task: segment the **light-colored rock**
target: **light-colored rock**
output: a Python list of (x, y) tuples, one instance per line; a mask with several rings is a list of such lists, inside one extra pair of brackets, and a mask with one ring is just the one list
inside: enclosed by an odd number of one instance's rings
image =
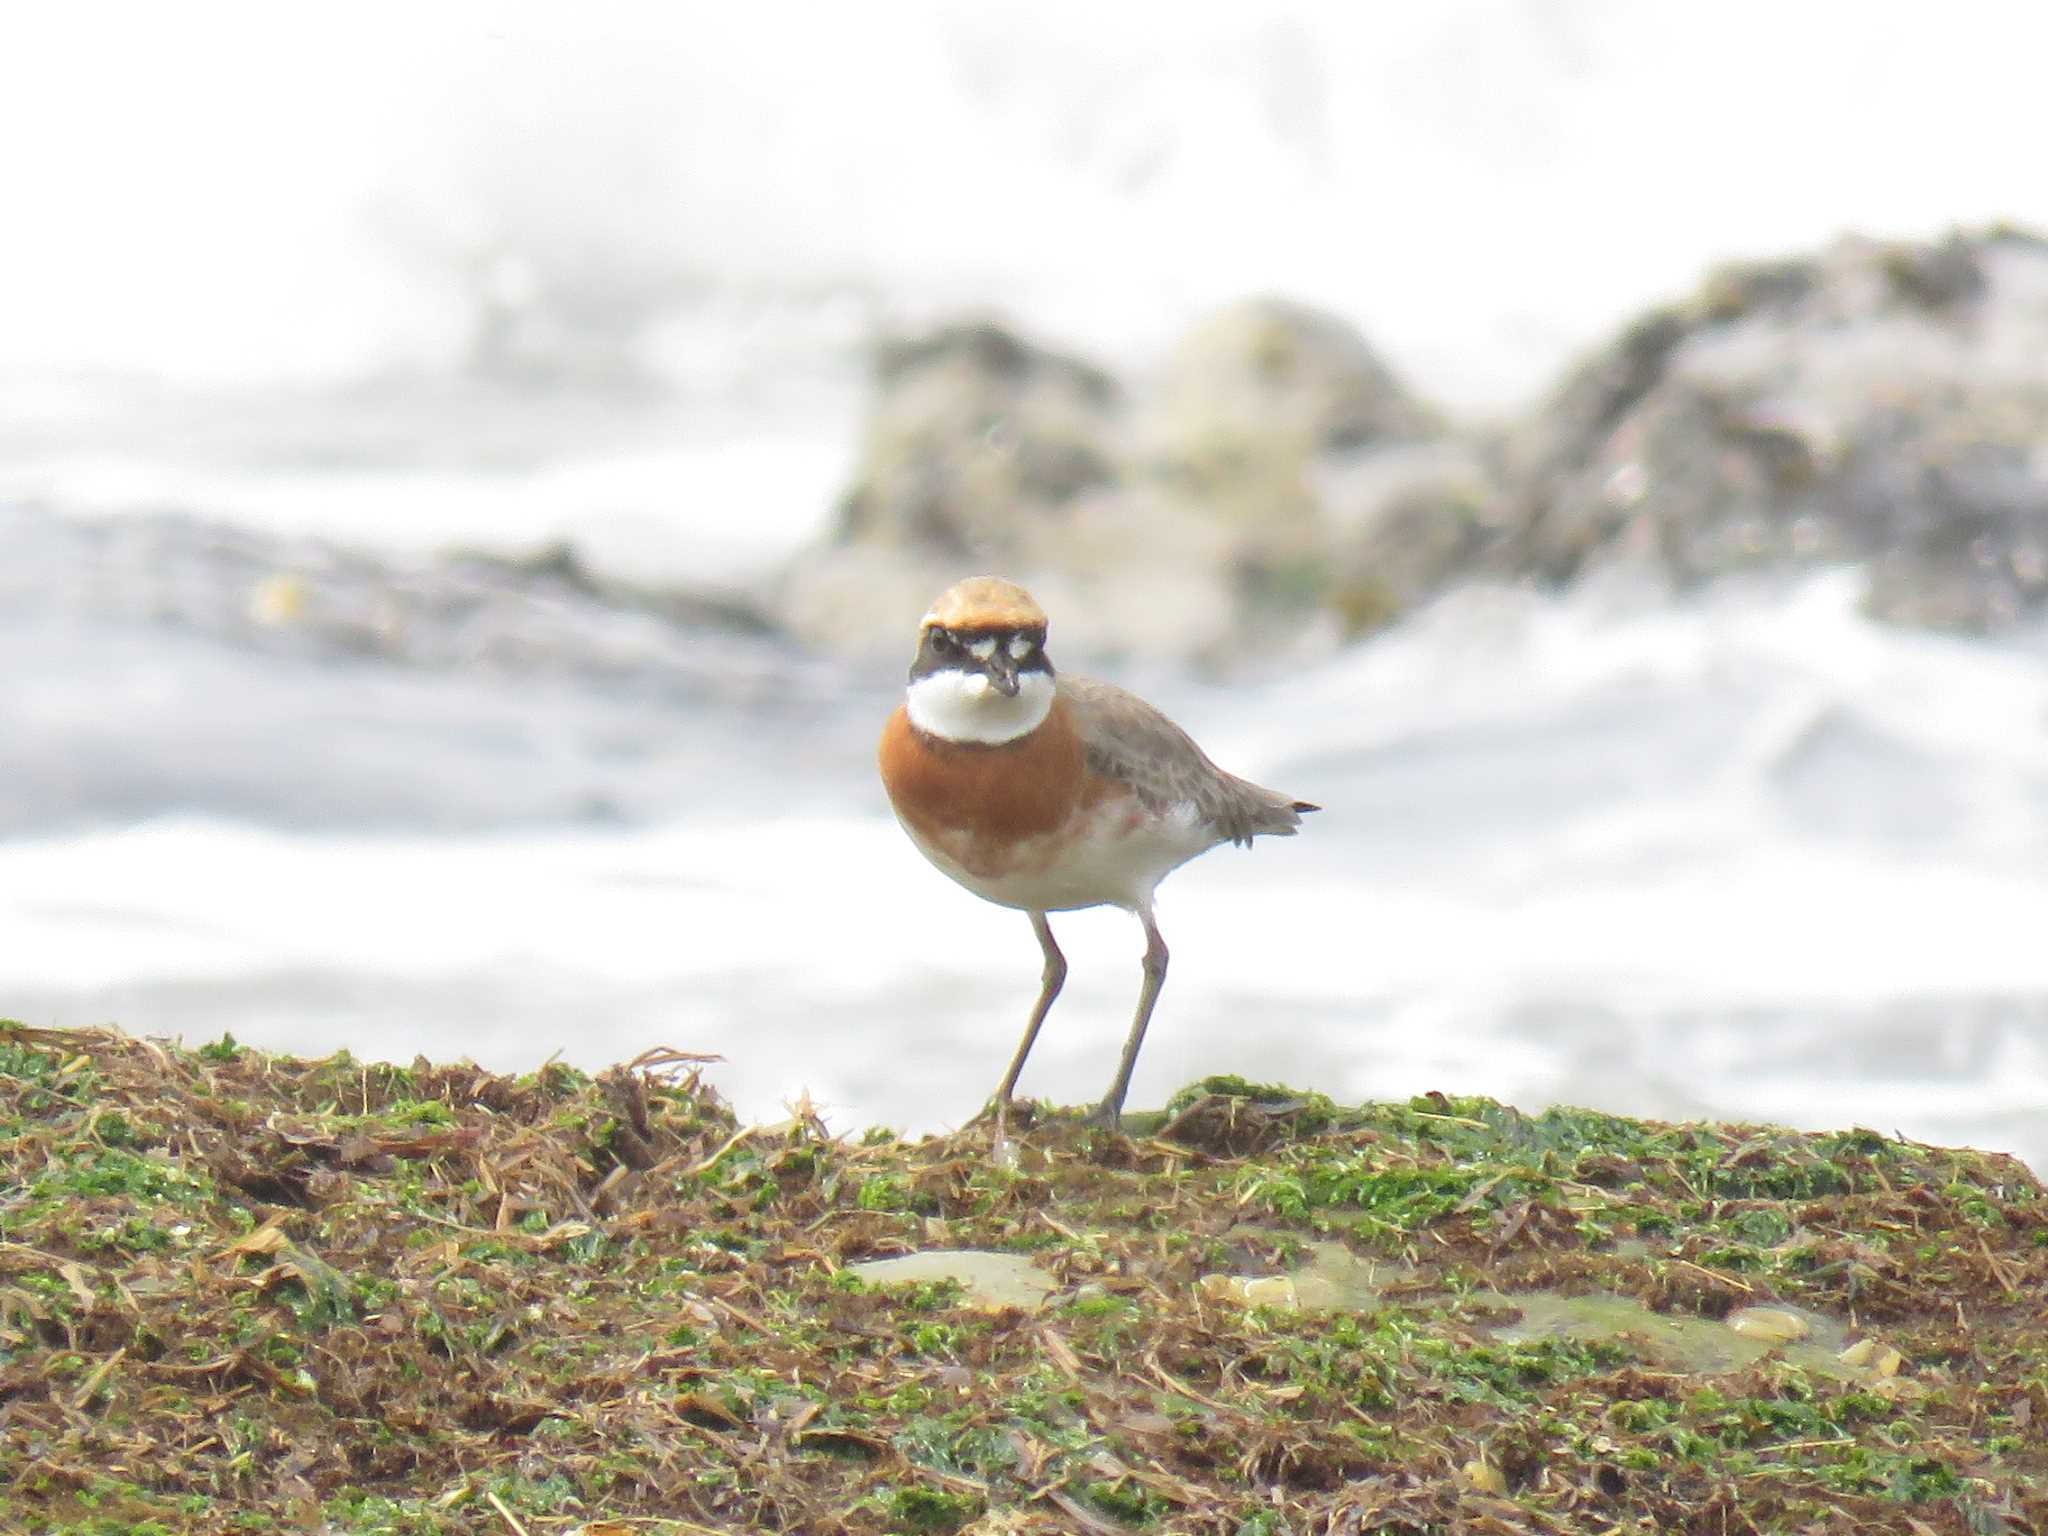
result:
[(1080, 493), (1113, 483), (1117, 477), (1120, 393), (1109, 376), (1091, 365), (1031, 344), (992, 321), (969, 321), (881, 347), (874, 366), (875, 391), (854, 481), (842, 502), (837, 543), (929, 551), (979, 566), (1004, 564), (1020, 554), (1018, 540), (1034, 519), (1052, 516)]
[(1298, 1297), (1292, 1278), (1285, 1275), (1257, 1277), (1246, 1281), (1243, 1289), (1247, 1305), (1291, 1309), (1298, 1307)]
[(1231, 304), (1200, 321), (1173, 350), (1160, 378), (1147, 446), (1151, 451), (1199, 453), (1204, 445), (1239, 437), (1280, 443), (1301, 454), (1428, 438), (1443, 431), (1439, 418), (1404, 387), (1355, 326), (1334, 314), (1277, 298), (1256, 298)]
[[(1173, 352), (1141, 409), (1136, 430), (1139, 474), (1156, 493), (1224, 536), (1235, 591), (1238, 629), (1248, 642), (1267, 649), (1308, 614), (1336, 608), (1342, 629), (1370, 628), (1413, 601), (1416, 567), (1435, 568), (1440, 557), (1404, 558), (1411, 535), (1433, 548), (1442, 542), (1418, 496), (1397, 510), (1363, 492), (1376, 464), (1415, 466), (1410, 446), (1443, 431), (1436, 414), (1406, 390), (1354, 325), (1323, 311), (1271, 298), (1229, 305), (1196, 325)], [(1394, 552), (1400, 571), (1384, 583), (1359, 573), (1361, 564)], [(1359, 524), (1373, 522), (1378, 536), (1359, 537)]]
[(1318, 476), (1317, 495), (1327, 532), (1329, 585), (1326, 598), (1349, 634), (1380, 628), (1417, 606), (1469, 569), (1497, 531), (1491, 524), (1500, 496), (1476, 449), (1451, 438), (1431, 442), (1388, 446), (1325, 463)]
[(1287, 1275), (1251, 1276), (1212, 1274), (1202, 1277), (1197, 1283), (1199, 1291), (1208, 1299), (1240, 1306), (1296, 1309), (1302, 1305), (1293, 1278)]
[(1462, 1464), (1461, 1475), (1466, 1483), (1476, 1491), (1497, 1497), (1504, 1497), (1508, 1491), (1507, 1479), (1500, 1469), (1482, 1460), (1474, 1459)]
[(1731, 1312), (1725, 1319), (1726, 1326), (1745, 1337), (1771, 1343), (1796, 1341), (1807, 1338), (1812, 1332), (1811, 1325), (1799, 1314), (1786, 1309), (1764, 1306), (1750, 1306)]
[(1127, 654), (1184, 658), (1223, 653), (1233, 632), (1236, 602), (1227, 532), (1172, 498), (1128, 477), (1120, 391), (1093, 366), (1034, 346), (989, 322), (944, 327), (926, 338), (886, 348), (876, 367), (876, 398), (840, 523), (830, 541), (805, 553), (783, 574), (773, 608), (806, 644), (843, 653), (889, 658), (903, 652), (932, 595), (966, 575), (995, 572), (1026, 584), (1055, 618), (1055, 657)]

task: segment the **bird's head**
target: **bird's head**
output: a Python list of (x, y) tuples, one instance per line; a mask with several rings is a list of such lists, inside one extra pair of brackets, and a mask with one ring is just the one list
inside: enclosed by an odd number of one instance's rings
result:
[(1048, 619), (1024, 588), (997, 577), (975, 577), (958, 583), (939, 596), (921, 622), (918, 648), (909, 671), (908, 705), (912, 723), (929, 733), (953, 741), (995, 744), (1025, 736), (1044, 720), (1054, 696), (1054, 670), (1044, 651)]

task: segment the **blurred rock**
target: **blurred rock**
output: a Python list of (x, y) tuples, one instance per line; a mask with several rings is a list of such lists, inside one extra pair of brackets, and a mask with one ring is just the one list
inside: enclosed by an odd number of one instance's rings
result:
[[(1277, 645), (1312, 644), (1406, 605), (1465, 536), (1445, 537), (1434, 516), (1462, 530), (1476, 458), (1459, 458), (1456, 493), (1432, 503), (1425, 483), (1448, 472), (1411, 463), (1413, 440), (1439, 430), (1435, 415), (1408, 395), (1355, 329), (1312, 309), (1266, 300), (1235, 305), (1196, 327), (1135, 406), (1102, 370), (1031, 344), (990, 321), (964, 322), (882, 348), (874, 366), (875, 397), (858, 464), (833, 537), (794, 563), (781, 585), (776, 610), (802, 640), (834, 650), (894, 654), (932, 594), (967, 573), (995, 569), (1027, 583), (1058, 617), (1067, 655), (1121, 654), (1217, 664)], [(1336, 573), (1355, 545), (1384, 550), (1412, 534), (1428, 537), (1432, 553), (1410, 560), (1367, 601), (1339, 595)], [(1371, 489), (1370, 462), (1392, 452), (1407, 466)], [(1399, 511), (1378, 504), (1399, 492)]]
[(861, 445), (859, 470), (840, 510), (839, 543), (912, 548), (963, 558), (1003, 558), (1017, 553), (1031, 522), (1054, 514), (1080, 493), (1116, 479), (1118, 390), (1107, 375), (1085, 363), (1033, 346), (992, 322), (976, 320), (882, 347), (874, 366), (874, 402)]
[(1159, 384), (1153, 450), (1197, 458), (1216, 435), (1285, 441), (1308, 453), (1439, 436), (1444, 423), (1401, 385), (1356, 327), (1324, 311), (1278, 299), (1260, 298), (1234, 303), (1201, 322), (1174, 348)]
[[(1077, 502), (1112, 488), (1120, 478), (1121, 394), (1111, 377), (1089, 364), (1034, 345), (992, 321), (976, 318), (880, 346), (874, 360), (872, 401), (854, 475), (830, 540), (799, 558), (781, 581), (775, 608), (796, 636), (823, 649), (859, 653), (893, 653), (935, 593), (966, 574), (985, 569), (1019, 573), (1075, 567), (1081, 558), (1065, 548), (1088, 530), (1074, 515)], [(1135, 551), (1113, 540), (1100, 559), (1118, 565)]]
[(641, 588), (592, 573), (566, 545), (550, 545), (523, 556), (464, 553), (399, 558), (350, 549), (317, 539), (273, 535), (174, 513), (91, 520), (66, 518), (43, 509), (0, 504), (0, 532), (11, 557), (0, 570), (0, 607), (13, 622), (81, 630), (175, 633), (236, 652), (316, 663), (370, 663), (395, 671), (453, 671), (526, 680), (553, 679), (663, 698), (733, 702), (826, 688), (819, 665), (773, 633), (765, 616), (744, 600), (720, 593)]
[(1512, 438), (1504, 455), (1509, 530), (1484, 561), (1494, 571), (1564, 581), (1605, 560), (1647, 561), (1685, 584), (1782, 562), (1854, 562), (1869, 570), (1869, 610), (1894, 622), (1964, 630), (1998, 629), (2048, 604), (2048, 242), (2003, 229), (1923, 245), (1844, 240), (1816, 258), (1740, 266), (1713, 275), (1687, 303), (1648, 314), (1578, 369)]
[(1475, 578), (1569, 582), (1600, 566), (1639, 564), (1684, 585), (1786, 564), (1852, 564), (1866, 571), (1869, 611), (1893, 622), (1962, 630), (1995, 630), (2048, 608), (2048, 241), (2005, 229), (1918, 244), (1846, 239), (1814, 257), (1740, 265), (1712, 274), (1687, 301), (1645, 314), (1587, 361), (1500, 443), (1458, 434), (1404, 388), (1356, 330), (1332, 315), (1270, 299), (1234, 304), (1197, 325), (1131, 403), (1098, 368), (1036, 347), (985, 321), (955, 326), (885, 350), (877, 362), (874, 416), (836, 538), (792, 571), (780, 610), (801, 638), (839, 650), (893, 650), (929, 595), (969, 570), (1001, 570), (1044, 590), (1072, 647), (1222, 665), (1243, 654), (1275, 655), (1390, 624), (1450, 585)]
[(1326, 598), (1348, 636), (1368, 632), (1394, 622), (1469, 570), (1496, 535), (1491, 521), (1500, 497), (1480, 452), (1468, 442), (1448, 440), (1390, 447), (1327, 464), (1319, 481), (1319, 500), (1328, 529), (1329, 575)]
[(1364, 488), (1386, 460), (1406, 461), (1410, 443), (1442, 433), (1441, 420), (1402, 386), (1356, 327), (1325, 311), (1263, 297), (1231, 304), (1199, 323), (1175, 348), (1148, 403), (1138, 431), (1143, 476), (1171, 504), (1219, 532), (1231, 567), (1241, 641), (1267, 648), (1301, 627), (1304, 617), (1334, 605), (1346, 631), (1387, 621), (1404, 608), (1415, 583), (1397, 577), (1370, 603), (1352, 602), (1342, 571), (1358, 564), (1352, 553), (1363, 525), (1376, 519), (1359, 503), (1372, 497)]
[(864, 698), (861, 679), (763, 629), (758, 615), (720, 595), (640, 591), (593, 574), (559, 548), (528, 558), (374, 554), (167, 513), (91, 519), (0, 501), (0, 785), (0, 837), (45, 837), (73, 827), (195, 816), (330, 832), (352, 829), (477, 830), (526, 823), (650, 822), (705, 814), (786, 816), (790, 779), (734, 773), (765, 740), (808, 743), (807, 793), (863, 805), (873, 794), (866, 757), (883, 692)]

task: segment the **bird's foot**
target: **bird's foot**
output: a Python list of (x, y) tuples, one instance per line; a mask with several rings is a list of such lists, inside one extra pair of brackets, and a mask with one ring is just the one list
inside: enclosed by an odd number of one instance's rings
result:
[(1106, 1100), (1097, 1105), (1083, 1117), (1082, 1123), (1102, 1129), (1114, 1134), (1122, 1134), (1120, 1104)]
[[(962, 1131), (992, 1125), (999, 1137), (1007, 1130), (1011, 1114), (1017, 1110), (1018, 1101), (1006, 1097), (996, 1096), (987, 1101), (981, 1109), (960, 1127)], [(1035, 1107), (1030, 1100), (1025, 1100), (1021, 1118), (1027, 1129), (1035, 1117)]]

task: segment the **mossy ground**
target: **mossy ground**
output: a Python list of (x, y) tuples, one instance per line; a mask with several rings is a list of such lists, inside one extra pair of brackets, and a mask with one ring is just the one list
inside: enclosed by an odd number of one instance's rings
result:
[[(931, 1140), (835, 1139), (807, 1114), (780, 1128), (741, 1130), (681, 1057), (657, 1056), (593, 1079), (559, 1065), (516, 1079), (460, 1066), (297, 1059), (0, 1024), (0, 1530), (42, 1532), (1133, 1531), (1218, 1533), (2048, 1531), (2048, 1195), (2011, 1159), (1852, 1135), (1655, 1124), (1438, 1097), (1358, 1108), (1212, 1080), (1129, 1139), (1100, 1136), (1057, 1116), (1014, 1129), (1015, 1162), (995, 1156), (985, 1128)], [(1623, 1291), (1661, 1310), (1712, 1316), (1773, 1298), (1831, 1312), (1901, 1352), (1896, 1375), (1846, 1380), (1773, 1361), (1716, 1378), (1655, 1369), (1626, 1340), (1499, 1342), (1476, 1292), (1536, 1287)], [(1285, 1271), (1327, 1236), (1415, 1267), (1380, 1309), (1364, 1316), (1245, 1307), (1204, 1291), (1202, 1275)], [(950, 1283), (874, 1290), (846, 1271), (858, 1259), (948, 1245), (1028, 1252), (1058, 1287), (1040, 1312), (986, 1311)]]

